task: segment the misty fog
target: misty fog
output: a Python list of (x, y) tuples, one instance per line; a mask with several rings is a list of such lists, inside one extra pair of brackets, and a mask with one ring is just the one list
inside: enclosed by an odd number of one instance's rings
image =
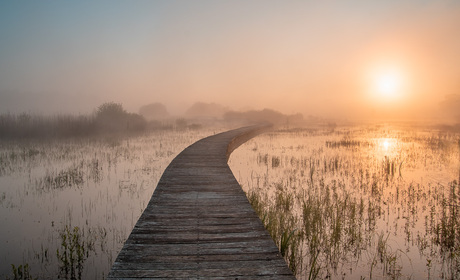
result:
[[(138, 114), (140, 107), (155, 103), (163, 104), (171, 116), (187, 116), (189, 110), (196, 102), (213, 103), (229, 110), (240, 111), (271, 109), (286, 114), (312, 115), (324, 118), (363, 120), (374, 119), (441, 120), (458, 116), (447, 114), (443, 108), (446, 99), (459, 94), (458, 80), (460, 59), (458, 33), (460, 29), (460, 4), (455, 1), (429, 2), (416, 0), (403, 3), (399, 1), (371, 2), (344, 1), (320, 2), (291, 2), (242, 1), (222, 2), (205, 1), (183, 2), (138, 1), (134, 3), (118, 2), (41, 3), (31, 2), (24, 3), (6, 2), (0, 4), (0, 113), (63, 114), (92, 114), (96, 107), (106, 102), (121, 103), (127, 111)], [(395, 68), (402, 81), (397, 102), (376, 98), (374, 69)]]

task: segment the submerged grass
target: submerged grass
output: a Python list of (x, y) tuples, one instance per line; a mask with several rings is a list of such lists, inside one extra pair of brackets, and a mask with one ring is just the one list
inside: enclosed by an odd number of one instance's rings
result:
[(294, 274), (295, 274), (302, 269), (302, 264), (299, 260), (298, 255), (301, 255), (301, 249), (299, 245), (301, 238), (296, 227), (297, 225), (297, 218), (288, 210), (290, 208), (286, 206), (291, 204), (293, 197), (283, 197), (283, 192), (279, 191), (277, 203), (273, 205), (269, 205), (267, 196), (264, 197), (260, 192), (254, 190), (248, 193), (248, 197), (249, 201), (261, 219), (265, 227), (278, 247), (282, 256), (283, 256)]
[(30, 271), (30, 268), (28, 264), (27, 263), (25, 264), (16, 266), (13, 264), (11, 265), (12, 277), (12, 278), (7, 277), (6, 279), (9, 280), (38, 280), (38, 277), (33, 277)]
[(64, 230), (60, 234), (61, 244), (61, 248), (57, 249), (56, 253), (60, 266), (59, 278), (68, 279), (82, 279), (82, 274), (83, 264), (87, 257), (90, 251), (94, 251), (94, 241), (90, 239), (86, 239), (79, 227), (73, 227), (65, 226)]
[(62, 279), (104, 279), (123, 244), (135, 223), (147, 204), (163, 171), (175, 155), (197, 140), (215, 133), (214, 129), (189, 130), (184, 128), (180, 130), (161, 130), (135, 137), (110, 137), (56, 139), (48, 141), (36, 140), (0, 141), (0, 216), (2, 223), (0, 234), (3, 238), (0, 253), (0, 279), (11, 278), (11, 264), (15, 264), (16, 271), (20, 271), (19, 263), (23, 272), (26, 263), (30, 275), (43, 279), (55, 279), (58, 275)]
[[(450, 132), (434, 138), (436, 131), (419, 133), (409, 130), (390, 132), (389, 128), (376, 128), (322, 133), (315, 132), (275, 133), (254, 139), (235, 152), (233, 158), (241, 156), (244, 166), (253, 159), (255, 167), (246, 175), (232, 160), (230, 164), (247, 192), (250, 201), (294, 273), (301, 279), (376, 279), (426, 278), (455, 279), (460, 278), (460, 219), (458, 214), (460, 203), (460, 192), (458, 184), (460, 153), (459, 135)], [(250, 155), (249, 159), (241, 154)]]

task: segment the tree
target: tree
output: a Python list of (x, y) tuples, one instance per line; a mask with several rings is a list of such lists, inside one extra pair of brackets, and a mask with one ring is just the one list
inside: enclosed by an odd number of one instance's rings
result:
[(229, 111), (229, 109), (219, 104), (214, 103), (210, 103), (199, 102), (195, 103), (186, 111), (185, 115), (190, 118), (213, 118), (215, 119), (222, 118), (225, 113)]
[(159, 103), (153, 103), (140, 107), (139, 112), (140, 116), (141, 115), (148, 120), (157, 120), (164, 119), (170, 116), (166, 108), (163, 104)]
[(121, 103), (109, 102), (107, 102), (99, 106), (96, 112), (96, 118), (102, 120), (111, 120), (122, 119), (126, 116), (126, 112), (123, 108)]
[(128, 113), (123, 109), (122, 104), (118, 103), (111, 102), (107, 102), (99, 106), (96, 112), (96, 121), (97, 125), (100, 130), (109, 131), (121, 131), (127, 128), (127, 124), (126, 122)]
[(144, 117), (138, 114), (133, 113), (129, 113), (124, 110), (122, 104), (118, 103), (111, 102), (107, 102), (99, 106), (95, 114), (96, 122), (99, 130), (113, 132), (120, 132), (124, 131), (137, 132), (145, 130), (146, 126), (146, 121)]
[(138, 114), (132, 113), (128, 113), (126, 117), (127, 129), (128, 131), (137, 132), (145, 130), (146, 126), (147, 126), (147, 122), (144, 117)]

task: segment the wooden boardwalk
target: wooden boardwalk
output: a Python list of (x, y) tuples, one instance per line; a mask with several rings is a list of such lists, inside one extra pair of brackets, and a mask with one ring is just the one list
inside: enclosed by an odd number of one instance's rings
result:
[(230, 153), (238, 146), (268, 127), (255, 126), (237, 129), (205, 138), (188, 147), (174, 159), (164, 172), (147, 207), (139, 219), (112, 267), (107, 279), (291, 279), (295, 279), (270, 236), (263, 226), (231, 171), (227, 163)]

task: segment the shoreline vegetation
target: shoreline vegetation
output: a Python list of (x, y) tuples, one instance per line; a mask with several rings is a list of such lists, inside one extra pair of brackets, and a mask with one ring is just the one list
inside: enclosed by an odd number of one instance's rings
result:
[(188, 129), (158, 130), (136, 134), (100, 134), (96, 136), (67, 138), (27, 138), (0, 140), (0, 220), (2, 220), (2, 249), (0, 253), (0, 279), (105, 279), (112, 264), (139, 217), (146, 206), (165, 169), (176, 155), (193, 143), (205, 137), (221, 132), (223, 128), (213, 127), (204, 127), (196, 130)]
[[(12, 260), (10, 274), (15, 279), (34, 279), (31, 275), (42, 277), (44, 272), (38, 269), (44, 263), (52, 270), (62, 266), (64, 279), (80, 279), (86, 275), (104, 275), (113, 260), (113, 248), (107, 245), (120, 246), (129, 232), (125, 227), (116, 228), (112, 219), (122, 219), (124, 214), (114, 214), (113, 204), (119, 208), (124, 198), (131, 203), (128, 208), (134, 212), (121, 225), (134, 221), (146, 204), (140, 197), (150, 197), (147, 186), (155, 186), (163, 171), (175, 154), (190, 144), (209, 134), (240, 126), (263, 122), (272, 122), (276, 131), (265, 136), (266, 142), (251, 141), (252, 145), (245, 152), (260, 154), (253, 166), (245, 159), (245, 169), (263, 168), (257, 177), (251, 176), (251, 180), (257, 180), (257, 186), (247, 192), (248, 198), (277, 245), (292, 271), (300, 277), (315, 279), (331, 275), (349, 252), (362, 256), (365, 252), (360, 247), (366, 240), (373, 244), (372, 266), (379, 258), (384, 260), (385, 277), (400, 278), (400, 261), (406, 257), (398, 251), (389, 251), (388, 233), (375, 232), (371, 235), (362, 234), (362, 228), (374, 226), (377, 210), (389, 208), (389, 203), (381, 205), (384, 184), (391, 185), (409, 169), (408, 161), (399, 161), (388, 157), (382, 162), (377, 162), (376, 175), (363, 177), (368, 166), (361, 168), (358, 174), (345, 163), (348, 157), (318, 158), (320, 151), (353, 150), (370, 147), (370, 140), (360, 141), (350, 136), (362, 130), (354, 128), (355, 123), (347, 122), (342, 130), (333, 122), (311, 116), (304, 119), (301, 114), (286, 115), (270, 109), (237, 112), (228, 110), (212, 111), (216, 104), (200, 104), (180, 118), (171, 116), (160, 106), (151, 106), (158, 114), (154, 114), (146, 108), (137, 114), (127, 112), (120, 103), (109, 102), (101, 105), (92, 114), (76, 116), (70, 115), (43, 116), (28, 114), (0, 114), (0, 140), (3, 151), (0, 155), (0, 178), (11, 181), (0, 194), (0, 205), (6, 209), (20, 209), (24, 204), (24, 197), (32, 198), (29, 203), (50, 198), (51, 204), (70, 193), (80, 199), (74, 207), (86, 213), (77, 217), (67, 208), (54, 208), (48, 213), (50, 221), (39, 220), (52, 236), (59, 236), (48, 243), (44, 242), (39, 252), (32, 248), (34, 258), (25, 259), (22, 263)], [(450, 184), (451, 192), (446, 192), (440, 220), (427, 229), (438, 234), (430, 242), (458, 256), (458, 249), (450, 251), (452, 242), (458, 244), (459, 222), (450, 214), (457, 213), (458, 200), (454, 205), (448, 195), (460, 197), (458, 181)], [(353, 196), (339, 179), (333, 184), (318, 176), (342, 174), (346, 174), (371, 189), (365, 189), (370, 198), (365, 200)], [(445, 125), (405, 123), (400, 122), (401, 127), (411, 127), (425, 133), (460, 132), (460, 124)], [(268, 151), (262, 153), (264, 145), (269, 149), (276, 147), (285, 151), (309, 152), (308, 137), (324, 139), (318, 149), (298, 160), (294, 154), (291, 158)], [(309, 136), (293, 146), (276, 144), (276, 134), (296, 137), (303, 135)], [(446, 139), (433, 137), (427, 139), (427, 151), (437, 151), (445, 146)], [(110, 211), (110, 218), (105, 217), (106, 226), (94, 223), (99, 221), (95, 218), (79, 221), (83, 217)], [(98, 271), (86, 271), (91, 267), (82, 263), (101, 261), (107, 266)], [(372, 129), (386, 131), (388, 138), (391, 133), (384, 125), (373, 125)], [(285, 167), (287, 177), (272, 177)], [(259, 182), (272, 191), (270, 195), (259, 189)], [(436, 265), (430, 256), (427, 266), (429, 271)], [(309, 188), (292, 190), (292, 185), (303, 185)], [(63, 220), (51, 215), (64, 212)], [(451, 145), (460, 147), (460, 138)], [(335, 249), (332, 255), (326, 254), (330, 248)], [(133, 137), (126, 141), (117, 141), (125, 137)], [(93, 191), (97, 193), (90, 198), (86, 196)], [(319, 129), (324, 130), (324, 135), (317, 134)], [(296, 166), (289, 172), (288, 166)], [(453, 264), (459, 267), (457, 259)], [(409, 188), (406, 193), (414, 193)]]
[(168, 126), (161, 124), (153, 128), (153, 123), (146, 120), (142, 115), (134, 113), (130, 113), (124, 110), (122, 104), (111, 102), (100, 105), (93, 114), (83, 115), (57, 114), (59, 115), (41, 115), (25, 113), (17, 114), (4, 114), (0, 115), (0, 139), (37, 139), (60, 138), (85, 137), (95, 136), (109, 134), (118, 134), (135, 135), (145, 131), (150, 128), (163, 129), (167, 129)]
[(445, 131), (460, 131), (460, 122), (444, 121), (440, 120), (436, 123), (431, 123), (412, 121), (405, 121), (361, 120), (353, 121), (347, 120), (339, 122), (310, 115), (306, 117), (299, 113), (287, 115), (271, 109), (240, 111), (233, 111), (219, 104), (198, 102), (194, 104), (181, 116), (173, 116), (169, 114), (165, 106), (160, 103), (153, 103), (141, 107), (138, 113), (127, 112), (121, 103), (106, 102), (96, 108), (93, 113), (76, 115), (70, 114), (63, 114), (49, 115), (29, 113), (0, 113), (0, 140), (64, 139), (69, 138), (108, 136), (135, 136), (152, 131), (169, 130), (195, 130), (207, 127), (231, 128), (265, 122), (273, 124), (275, 128), (287, 132), (321, 127), (333, 129), (339, 125), (355, 125), (359, 123), (391, 123), (399, 125), (424, 128), (428, 127)]
[[(239, 112), (227, 110), (216, 114), (208, 115), (204, 114), (200, 115), (187, 114), (183, 116), (175, 117), (170, 116), (165, 109), (149, 106), (141, 107), (139, 114), (125, 111), (121, 103), (107, 102), (97, 107), (93, 114), (79, 115), (64, 114), (50, 115), (43, 115), (28, 113), (13, 114), (9, 113), (0, 114), (0, 139), (4, 140), (29, 139), (39, 139), (83, 137), (89, 137), (105, 135), (134, 136), (150, 131), (167, 130), (183, 130), (188, 129), (195, 130), (207, 126), (233, 127), (239, 125), (245, 125), (263, 122), (267, 122), (277, 125), (285, 125), (289, 128), (289, 124), (296, 125), (304, 122), (302, 114), (285, 115), (274, 110), (268, 109)], [(215, 106), (215, 104), (198, 103), (201, 109)], [(150, 117), (156, 113), (146, 110), (150, 108), (159, 111), (154, 118)]]
[(428, 128), (387, 125), (382, 126), (340, 127), (334, 130), (276, 130), (249, 141), (234, 153), (230, 165), (254, 209), (277, 245), (286, 262), (298, 279), (458, 279), (460, 272), (460, 220), (458, 215), (460, 170), (459, 163), (460, 139), (458, 130), (453, 132), (454, 127), (444, 128), (440, 126)]

